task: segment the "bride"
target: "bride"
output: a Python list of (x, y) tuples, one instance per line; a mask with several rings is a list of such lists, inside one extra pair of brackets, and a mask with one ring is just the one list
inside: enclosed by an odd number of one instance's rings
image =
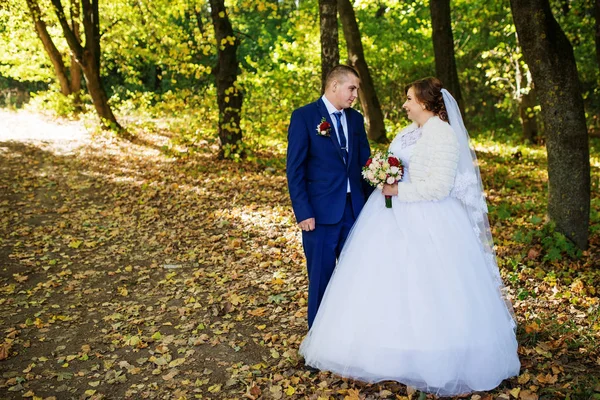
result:
[[(300, 349), (307, 365), (343, 376), (368, 382), (394, 380), (424, 391), (446, 396), (493, 389), (505, 379), (517, 375), (520, 368), (512, 307), (503, 293), (504, 288), (497, 267), (487, 215), (487, 208), (474, 152), (470, 150), (468, 136), (455, 100), (436, 78), (427, 78), (411, 83), (407, 89), (407, 99), (403, 106), (413, 123), (402, 131), (391, 143), (390, 150), (406, 166), (403, 181), (374, 192), (363, 209), (348, 238), (312, 326)], [(393, 195), (392, 208), (385, 208), (384, 195)]]

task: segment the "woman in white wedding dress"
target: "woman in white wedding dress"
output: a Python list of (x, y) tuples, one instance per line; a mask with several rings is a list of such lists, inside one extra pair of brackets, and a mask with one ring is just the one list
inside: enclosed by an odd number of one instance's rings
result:
[[(390, 150), (406, 166), (403, 181), (373, 192), (350, 233), (313, 325), (299, 349), (307, 365), (343, 376), (369, 382), (394, 380), (424, 391), (446, 396), (493, 389), (507, 378), (518, 375), (520, 367), (512, 308), (505, 296), (494, 254), (479, 171), (456, 102), (436, 78), (425, 78), (409, 85), (404, 107), (413, 123), (402, 131), (391, 143)], [(384, 194), (393, 195), (393, 208), (385, 208)]]

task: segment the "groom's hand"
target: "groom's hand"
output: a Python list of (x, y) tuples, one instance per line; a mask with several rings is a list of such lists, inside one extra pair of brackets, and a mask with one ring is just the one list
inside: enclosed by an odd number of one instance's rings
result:
[(304, 231), (311, 231), (315, 229), (315, 218), (309, 218), (298, 223), (299, 227)]

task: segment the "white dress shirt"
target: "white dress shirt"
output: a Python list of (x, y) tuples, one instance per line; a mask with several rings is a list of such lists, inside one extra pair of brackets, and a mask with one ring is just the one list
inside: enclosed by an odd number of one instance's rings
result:
[[(347, 121), (345, 112), (343, 109), (339, 110), (327, 99), (323, 94), (322, 99), (325, 105), (330, 116), (330, 118), (333, 123), (336, 134), (337, 135), (338, 143), (341, 143), (339, 139), (339, 134), (337, 127), (337, 119), (334, 113), (341, 111), (342, 115), (341, 118), (341, 122), (344, 132), (343, 132), (346, 139), (347, 146), (349, 146), (348, 131)], [(351, 193), (349, 179), (348, 178), (347, 187), (347, 193)], [(347, 151), (349, 150), (347, 147)]]

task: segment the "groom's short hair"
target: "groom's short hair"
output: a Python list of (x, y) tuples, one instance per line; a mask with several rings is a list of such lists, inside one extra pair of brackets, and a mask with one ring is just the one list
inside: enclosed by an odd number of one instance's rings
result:
[(331, 69), (326, 78), (326, 88), (335, 80), (339, 82), (343, 82), (348, 75), (353, 75), (358, 78), (360, 77), (357, 71), (353, 68), (347, 65), (340, 64)]

